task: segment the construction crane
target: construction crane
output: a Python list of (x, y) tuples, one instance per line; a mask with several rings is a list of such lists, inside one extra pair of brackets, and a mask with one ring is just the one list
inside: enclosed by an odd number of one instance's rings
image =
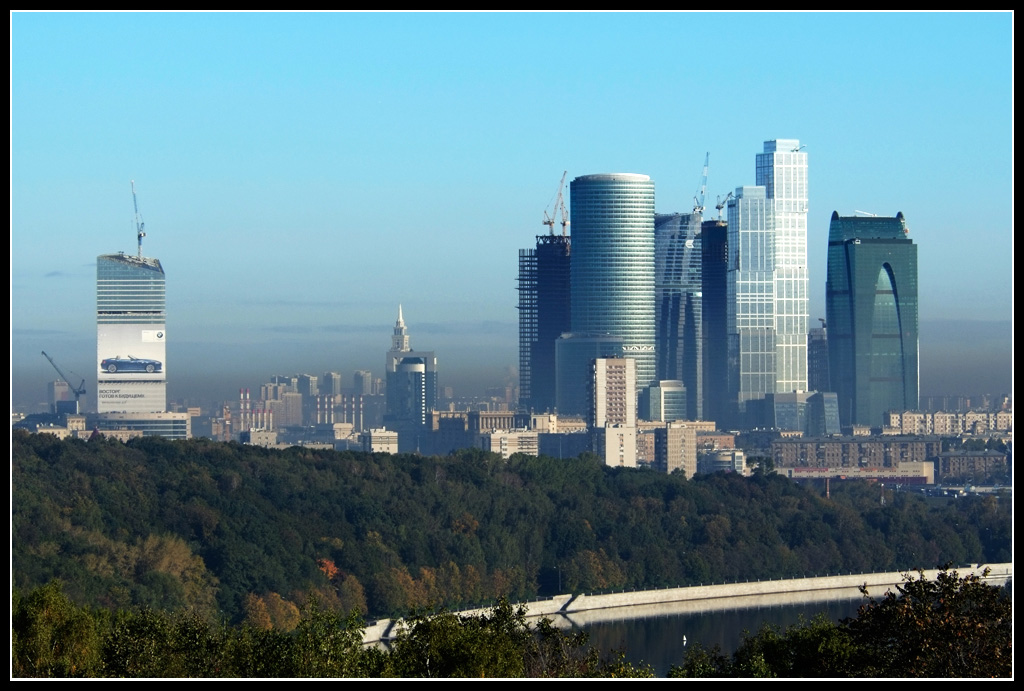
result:
[(722, 209), (726, 207), (729, 199), (733, 197), (733, 192), (730, 191), (724, 199), (719, 195), (717, 198), (717, 202), (715, 208), (717, 209), (718, 215), (717, 220), (722, 221)]
[(698, 192), (694, 197), (694, 202), (693, 213), (696, 215), (702, 215), (705, 208), (704, 204), (705, 200), (706, 187), (708, 175), (709, 152), (706, 152), (705, 160), (703, 166), (701, 184)]
[(142, 253), (142, 238), (146, 236), (144, 229), (144, 223), (138, 210), (136, 190), (135, 191), (134, 179), (131, 182), (134, 210), (135, 214), (134, 221), (137, 234), (138, 250), (138, 258), (141, 260), (143, 256)]
[(63, 381), (65, 381), (75, 396), (76, 410), (77, 411), (80, 397), (86, 393), (84, 385), (85, 380), (83, 379), (77, 387), (73, 384), (50, 356), (44, 351), (42, 351), (42, 355), (46, 358), (58, 373)]
[(555, 215), (560, 216), (560, 223), (562, 227), (562, 236), (567, 235), (567, 229), (570, 223), (563, 193), (567, 171), (564, 171), (553, 203), (551, 207), (551, 213), (549, 214), (546, 208), (544, 212), (544, 219), (542, 223), (549, 227), (549, 235), (554, 235)]

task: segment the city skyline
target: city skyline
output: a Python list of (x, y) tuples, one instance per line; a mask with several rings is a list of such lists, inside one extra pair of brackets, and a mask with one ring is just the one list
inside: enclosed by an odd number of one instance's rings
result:
[[(443, 359), (490, 382), (513, 373), (517, 361), (516, 252), (544, 230), (540, 218), (559, 174), (617, 170), (648, 174), (658, 187), (656, 213), (689, 212), (705, 151), (711, 151), (707, 203), (750, 181), (750, 153), (767, 138), (797, 137), (814, 157), (807, 218), (811, 321), (823, 315), (827, 227), (830, 212), (906, 213), (920, 248), (921, 393), (981, 393), (961, 388), (996, 370), (982, 390), (1009, 390), (1012, 265), (1012, 14), (530, 14), (13, 14), (12, 18), (12, 393), (16, 404), (42, 400), (53, 374), (40, 349), (85, 377), (96, 349), (91, 286), (98, 252), (132, 249), (134, 237), (128, 182), (135, 178), (151, 251), (171, 272), (166, 315), (173, 334), (168, 397), (213, 396), (213, 386), (223, 399), (275, 372), (376, 369), (397, 303), (404, 303), (416, 332)], [(933, 340), (942, 319), (980, 322), (972, 338)], [(468, 388), (471, 377), (445, 365), (445, 383)], [(669, 48), (662, 36), (673, 31), (695, 37), (687, 46)], [(945, 362), (978, 361), (984, 370), (952, 371)], [(948, 200), (985, 200), (981, 212)], [(633, 56), (616, 64), (607, 54)]]

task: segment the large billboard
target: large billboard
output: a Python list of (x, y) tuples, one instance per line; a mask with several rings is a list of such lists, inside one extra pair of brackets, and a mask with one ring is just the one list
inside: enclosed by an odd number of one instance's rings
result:
[(166, 380), (166, 332), (163, 324), (100, 324), (98, 327), (97, 374), (99, 382), (141, 382), (146, 381), (161, 382)]

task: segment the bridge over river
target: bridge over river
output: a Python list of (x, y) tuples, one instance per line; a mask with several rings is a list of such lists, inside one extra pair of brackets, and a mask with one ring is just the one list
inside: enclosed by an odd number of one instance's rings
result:
[[(828, 575), (805, 578), (702, 585), (654, 590), (596, 594), (565, 594), (525, 603), (528, 618), (535, 621), (546, 617), (559, 627), (585, 627), (595, 623), (749, 608), (760, 608), (855, 599), (862, 599), (861, 586), (866, 586), (870, 595), (877, 599), (904, 581), (904, 572)], [(976, 574), (980, 577), (988, 569), (983, 581), (1000, 587), (1012, 579), (1012, 563), (1001, 564), (973, 565), (956, 569), (961, 575)], [(386, 642), (395, 636), (398, 620), (380, 620), (368, 626), (364, 635), (364, 643)], [(457, 612), (463, 615), (483, 614), (487, 608)], [(924, 570), (925, 577), (934, 581), (939, 570)]]

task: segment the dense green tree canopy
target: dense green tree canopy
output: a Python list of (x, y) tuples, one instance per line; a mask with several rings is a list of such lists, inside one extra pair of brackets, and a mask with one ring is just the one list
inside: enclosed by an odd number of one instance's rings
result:
[(573, 591), (657, 587), (845, 572), (869, 572), (1010, 559), (1010, 506), (1008, 498), (968, 498), (938, 504), (859, 482), (833, 484), (831, 497), (773, 474), (684, 476), (604, 467), (593, 457), (564, 460), (518, 455), (508, 460), (473, 449), (438, 457), (323, 451), (295, 447), (281, 451), (201, 440), (136, 439), (130, 442), (64, 440), (16, 431), (12, 441), (12, 559), (14, 584), (26, 592), (59, 577), (74, 603), (113, 610), (136, 606), (197, 612), (200, 616), (284, 631), (294, 629), (311, 592), (325, 610), (374, 616), (401, 614), (430, 605), (459, 606)]

